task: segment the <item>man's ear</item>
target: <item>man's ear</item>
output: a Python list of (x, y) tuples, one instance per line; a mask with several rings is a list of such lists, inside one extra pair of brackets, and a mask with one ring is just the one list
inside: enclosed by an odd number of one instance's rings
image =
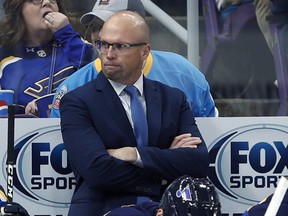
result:
[(163, 216), (164, 214), (162, 207), (161, 209), (160, 207), (157, 211), (156, 216)]
[(147, 59), (149, 55), (151, 49), (151, 45), (150, 44), (146, 44), (148, 45), (145, 45), (144, 53), (143, 57), (144, 55), (145, 59)]

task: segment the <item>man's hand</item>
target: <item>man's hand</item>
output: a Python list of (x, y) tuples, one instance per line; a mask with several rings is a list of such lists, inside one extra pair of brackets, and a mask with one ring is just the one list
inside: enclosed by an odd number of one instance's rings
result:
[(170, 149), (174, 149), (184, 147), (197, 148), (197, 145), (201, 144), (202, 142), (200, 138), (198, 137), (193, 137), (192, 134), (188, 133), (184, 134), (182, 134), (178, 136), (175, 137), (170, 147)]
[(109, 155), (121, 160), (128, 162), (133, 163), (137, 160), (137, 156), (136, 149), (132, 147), (122, 147), (124, 148), (114, 149), (109, 149), (107, 150), (109, 154)]

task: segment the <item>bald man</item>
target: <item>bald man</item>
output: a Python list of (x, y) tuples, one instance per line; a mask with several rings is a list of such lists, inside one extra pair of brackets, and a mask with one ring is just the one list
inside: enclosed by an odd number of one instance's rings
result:
[[(76, 180), (76, 188), (73, 195), (68, 216), (81, 215), (90, 216), (99, 216), (117, 207), (132, 204), (138, 204), (149, 201), (160, 201), (161, 194), (170, 183), (179, 176), (188, 175), (195, 177), (206, 177), (208, 169), (208, 153), (207, 148), (196, 124), (185, 95), (181, 90), (148, 79), (143, 76), (142, 67), (150, 52), (149, 35), (149, 27), (143, 18), (135, 12), (123, 11), (110, 17), (105, 23), (100, 33), (100, 39), (96, 44), (101, 60), (102, 70), (94, 80), (64, 95), (60, 103), (61, 129), (63, 139)], [(133, 110), (138, 100), (138, 112), (141, 108), (144, 118), (137, 122)], [(128, 87), (136, 90), (136, 96), (129, 96)], [(141, 130), (147, 128), (146, 132)]]
[[(210, 93), (210, 87), (204, 75), (192, 64), (188, 60), (182, 56), (172, 52), (161, 51), (157, 50), (151, 50), (149, 55), (143, 67), (143, 72), (146, 77), (180, 89), (185, 93), (193, 114), (196, 117), (214, 117), (218, 116), (218, 110), (216, 109), (214, 101)], [(103, 25), (111, 15), (124, 10), (136, 12), (145, 19), (145, 10), (144, 6), (140, 0), (108, 0), (110, 1), (97, 0), (91, 12), (89, 12), (83, 15), (80, 20), (81, 24), (91, 28), (92, 32), (91, 33), (92, 44), (95, 45), (95, 41), (99, 40), (99, 32)], [(96, 78), (101, 69), (101, 63), (98, 57), (97, 59), (89, 64), (84, 68), (79, 70), (67, 79), (62, 82), (56, 92), (54, 99), (50, 117), (55, 118), (60, 118), (59, 106), (62, 97), (68, 92)]]

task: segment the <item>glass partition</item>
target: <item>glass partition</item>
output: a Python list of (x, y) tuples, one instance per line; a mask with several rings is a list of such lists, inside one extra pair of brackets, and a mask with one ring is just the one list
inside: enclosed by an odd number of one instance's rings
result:
[[(255, 9), (252, 1), (243, 1), (226, 14), (216, 8), (216, 0), (199, 0), (199, 46), (200, 54), (199, 58), (200, 64), (199, 69), (205, 76), (210, 85), (212, 95), (219, 111), (219, 116), (265, 116), (286, 115), (287, 91), (286, 73), (280, 66), (285, 66), (286, 62), (280, 61), (278, 57), (272, 54), (258, 25), (255, 14)], [(187, 45), (174, 35), (156, 19), (148, 13), (146, 18), (151, 28), (151, 40), (152, 48), (156, 50), (173, 51), (187, 58)], [(83, 14), (92, 10), (95, 0), (64, 0), (64, 4), (74, 29), (90, 42), (91, 40), (90, 36), (91, 30), (80, 24), (80, 18)], [(163, 10), (173, 17), (180, 24), (186, 28), (187, 26), (187, 1), (171, 0), (167, 1), (161, 0), (151, 0)], [(277, 82), (277, 75), (280, 79), (281, 72), (284, 77)], [(2, 6), (4, 0), (0, 0)], [(2, 15), (2, 9), (1, 7), (0, 15)], [(280, 50), (281, 46), (277, 49)]]

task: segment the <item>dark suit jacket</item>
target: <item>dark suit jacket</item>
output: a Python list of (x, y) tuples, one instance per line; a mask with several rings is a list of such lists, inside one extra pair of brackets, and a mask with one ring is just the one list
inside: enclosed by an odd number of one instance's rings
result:
[(136, 141), (126, 113), (118, 96), (102, 71), (96, 79), (66, 94), (61, 100), (60, 110), (61, 116), (61, 129), (64, 143), (66, 147), (73, 171), (77, 181), (76, 187), (69, 212), (69, 216), (79, 215), (92, 216), (102, 215), (106, 212), (121, 205), (134, 203), (137, 196), (148, 196), (158, 202), (165, 187), (160, 185), (163, 178), (167, 180), (166, 186), (175, 179), (185, 174), (195, 177), (206, 177), (208, 169), (208, 151), (204, 142), (195, 149), (189, 148), (168, 149), (176, 135), (190, 132), (194, 136), (201, 136), (183, 92), (177, 89), (169, 87), (161, 83), (144, 78), (144, 88), (147, 110), (149, 137), (149, 147), (137, 147), (139, 153), (143, 162), (144, 167), (140, 168), (130, 163), (111, 157), (105, 149), (113, 149), (128, 146), (136, 147)]

